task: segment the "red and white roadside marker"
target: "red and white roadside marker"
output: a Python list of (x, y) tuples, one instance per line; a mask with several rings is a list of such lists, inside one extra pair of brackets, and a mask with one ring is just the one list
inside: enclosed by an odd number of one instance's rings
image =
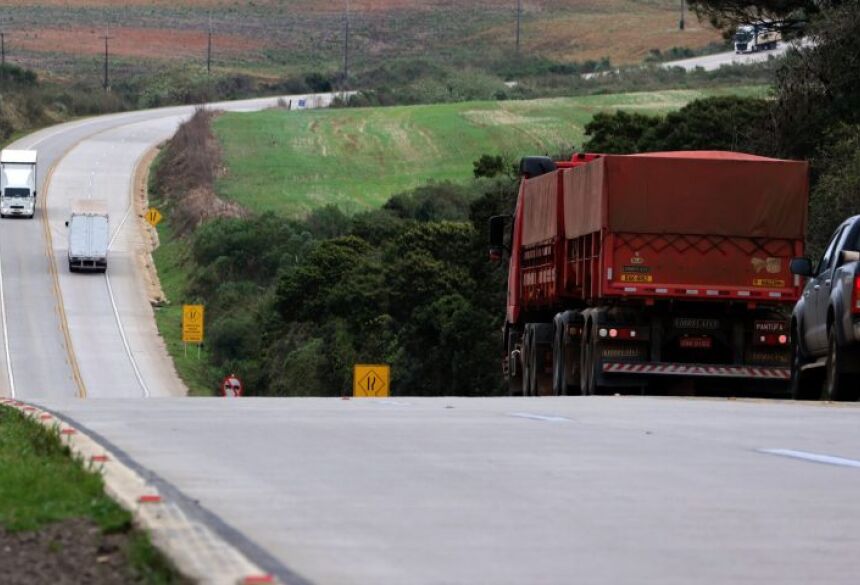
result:
[(221, 396), (228, 398), (238, 398), (243, 396), (244, 386), (240, 378), (232, 373), (222, 381), (221, 390)]

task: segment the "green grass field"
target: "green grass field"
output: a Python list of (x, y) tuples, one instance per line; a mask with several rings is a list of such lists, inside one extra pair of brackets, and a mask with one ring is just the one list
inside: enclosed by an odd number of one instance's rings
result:
[(621, 109), (658, 115), (677, 109), (697, 98), (718, 95), (765, 95), (768, 89), (756, 86), (705, 90), (683, 90), (502, 102), (472, 102), (440, 105), (294, 112), (271, 110), (255, 113), (227, 113), (215, 120), (215, 131), (224, 148), (227, 173), (217, 184), (218, 193), (256, 211), (270, 211), (299, 216), (318, 206), (334, 203), (348, 213), (380, 205), (393, 195), (431, 181), (465, 181), (472, 175), (472, 163), (483, 154), (501, 154), (516, 160), (523, 155), (557, 153), (584, 144), (584, 126), (596, 112)]

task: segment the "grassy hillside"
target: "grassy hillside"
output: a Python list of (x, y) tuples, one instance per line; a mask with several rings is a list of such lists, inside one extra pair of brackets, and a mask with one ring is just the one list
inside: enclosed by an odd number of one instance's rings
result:
[(381, 204), (395, 193), (414, 188), (430, 180), (461, 180), (471, 175), (472, 163), (483, 154), (502, 154), (513, 160), (527, 154), (557, 153), (583, 143), (583, 128), (595, 112), (620, 109), (659, 114), (674, 110), (699, 97), (727, 94), (757, 95), (765, 92), (759, 86), (701, 91), (684, 90), (506, 102), (472, 102), (426, 106), (294, 112), (272, 110), (256, 113), (226, 113), (215, 121), (215, 131), (223, 146), (227, 173), (217, 184), (218, 193), (256, 211), (272, 210), (298, 216), (313, 208), (332, 203), (349, 212)]
[[(98, 78), (101, 73), (102, 37), (109, 26), (115, 78), (193, 62), (204, 68), (207, 43), (206, 34), (211, 13), (215, 71), (254, 71), (261, 76), (280, 77), (309, 70), (340, 71), (344, 2), (322, 3), (309, 0), (175, 0), (37, 0), (25, 3), (5, 3), (7, 61), (32, 68), (47, 76)], [(399, 59), (418, 57), (485, 68), (495, 62), (509, 57), (514, 47), (515, 3), (511, 0), (351, 0), (352, 59), (355, 72)], [(678, 0), (534, 0), (523, 3), (522, 53), (567, 62), (611, 58), (614, 63), (640, 62), (652, 49), (679, 47), (700, 48), (721, 39), (719, 33), (689, 14), (687, 30), (678, 30)]]

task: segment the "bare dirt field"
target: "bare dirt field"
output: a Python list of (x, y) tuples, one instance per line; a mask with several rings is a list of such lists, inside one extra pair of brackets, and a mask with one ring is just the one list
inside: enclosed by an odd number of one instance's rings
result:
[[(83, 55), (101, 55), (104, 50), (104, 36), (107, 32), (111, 42), (110, 49), (112, 54), (123, 57), (136, 57), (166, 59), (180, 59), (203, 54), (207, 47), (207, 33), (203, 31), (193, 31), (169, 29), (120, 27), (116, 29), (79, 28), (67, 29), (43, 29), (30, 32), (17, 38), (17, 45), (23, 49), (59, 53), (73, 53)], [(236, 54), (261, 49), (265, 44), (259, 39), (227, 35), (214, 35), (212, 42), (219, 52)]]
[[(344, 3), (303, 0), (0, 0), (0, 24), (6, 33), (7, 57), (14, 63), (17, 56), (27, 55), (44, 70), (75, 69), (69, 59), (89, 59), (102, 53), (104, 28), (111, 27), (111, 52), (120, 57), (169, 61), (199, 57), (206, 49), (206, 31), (212, 18), (215, 67), (227, 72), (252, 67), (259, 74), (338, 69), (341, 59)], [(522, 23), (522, 52), (567, 63), (608, 57), (616, 64), (640, 62), (651, 50), (681, 47), (697, 49), (720, 40), (720, 33), (688, 13), (686, 31), (678, 31), (679, 3), (673, 0), (524, 0)], [(514, 47), (515, 7), (513, 0), (351, 0), (352, 57), (356, 67), (372, 66), (400, 58), (423, 58), (451, 60), (460, 64), (496, 58)]]

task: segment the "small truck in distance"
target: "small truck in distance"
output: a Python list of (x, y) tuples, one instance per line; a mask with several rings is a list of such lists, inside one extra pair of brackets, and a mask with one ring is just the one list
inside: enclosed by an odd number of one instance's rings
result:
[(20, 217), (33, 218), (35, 213), (37, 178), (37, 152), (32, 150), (15, 150), (5, 149), (0, 152), (0, 217), (16, 216)]
[(808, 278), (801, 298), (796, 305), (792, 317), (792, 389), (795, 399), (857, 400), (860, 396), (860, 215), (845, 221), (833, 234), (821, 259), (814, 268), (809, 258), (796, 258), (791, 261), (792, 273)]
[(521, 162), (522, 180), (514, 218), (501, 216), (490, 219), (490, 254), (497, 260), (504, 249), (510, 252), (503, 366), (512, 394), (597, 394), (624, 388), (635, 391), (662, 391), (668, 385), (720, 393), (733, 378), (758, 391), (787, 393), (790, 376), (790, 313), (801, 292), (800, 279), (788, 271), (792, 257), (802, 256), (807, 222), (808, 163), (773, 159), (731, 152), (670, 152), (635, 155), (576, 154), (571, 161), (556, 163), (544, 157), (528, 157)]
[(109, 242), (109, 221), (107, 205), (105, 201), (97, 200), (80, 200), (73, 203), (70, 220), (65, 223), (69, 229), (68, 252), (69, 272), (86, 271), (105, 272), (107, 268), (107, 258)]

